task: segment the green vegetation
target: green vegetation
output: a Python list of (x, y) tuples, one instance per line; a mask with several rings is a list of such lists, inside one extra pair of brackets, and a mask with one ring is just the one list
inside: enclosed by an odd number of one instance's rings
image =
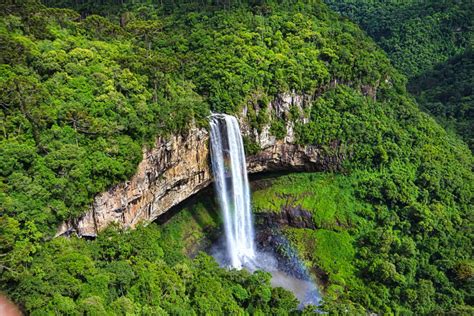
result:
[[(59, 222), (80, 215), (96, 193), (105, 190), (112, 184), (130, 178), (142, 156), (142, 146), (151, 143), (156, 135), (164, 135), (177, 131), (184, 131), (191, 118), (202, 119), (207, 113), (207, 107), (192, 90), (190, 83), (177, 79), (168, 79), (152, 66), (152, 62), (141, 62), (149, 58), (145, 50), (141, 50), (128, 38), (118, 35), (91, 35), (86, 32), (91, 23), (98, 23), (97, 29), (106, 32), (117, 27), (103, 18), (93, 17), (77, 22), (79, 14), (68, 10), (47, 9), (34, 3), (29, 6), (13, 7), (17, 15), (4, 15), (0, 22), (0, 37), (3, 43), (0, 71), (0, 101), (2, 105), (1, 122), (2, 135), (0, 154), (2, 166), (2, 203), (7, 215), (12, 216), (21, 223), (32, 222), (42, 232), (51, 233)], [(200, 110), (200, 114), (193, 113), (193, 107)]]
[[(275, 212), (283, 208), (299, 207), (311, 213), (316, 229), (285, 227), (283, 232), (302, 258), (309, 269), (315, 269), (321, 280), (324, 293), (324, 310), (335, 313), (347, 310), (354, 314), (364, 314), (367, 310), (399, 314), (427, 314), (449, 312), (456, 314), (467, 314), (474, 311), (470, 305), (469, 283), (474, 271), (469, 249), (470, 241), (467, 223), (455, 229), (458, 214), (450, 213), (441, 202), (428, 206), (416, 202), (411, 206), (404, 206), (403, 199), (416, 199), (416, 189), (384, 175), (363, 171), (358, 171), (349, 176), (328, 174), (303, 174), (283, 176), (274, 181), (271, 187), (253, 193), (253, 205), (256, 212)], [(419, 304), (419, 300), (423, 300), (424, 304)]]
[[(191, 122), (204, 126), (209, 110), (234, 113), (247, 106), (252, 126), (259, 128), (270, 119), (267, 112), (259, 109), (279, 92), (292, 90), (311, 94), (324, 86), (327, 90), (331, 78), (352, 84), (356, 88), (361, 85), (375, 85), (383, 78), (403, 90), (399, 82), (404, 80), (395, 73), (391, 75), (389, 62), (355, 25), (342, 22), (324, 6), (309, 6), (302, 3), (294, 9), (282, 6), (249, 8), (245, 6), (230, 10), (190, 11), (186, 8), (176, 9), (177, 13), (161, 17), (160, 11), (144, 4), (135, 10), (141, 14), (130, 14), (123, 28), (100, 16), (92, 15), (82, 18), (72, 10), (47, 8), (32, 0), (20, 5), (3, 5), (0, 34), (3, 45), (0, 72), (0, 101), (2, 105), (2, 144), (0, 154), (2, 163), (3, 209), (23, 226), (30, 220), (38, 230), (49, 235), (59, 222), (76, 217), (86, 209), (95, 194), (130, 176), (141, 158), (141, 147), (152, 144), (153, 136), (185, 131)], [(281, 137), (281, 125), (275, 123), (273, 130)]]
[(210, 192), (200, 194), (198, 201), (193, 198), (187, 205), (180, 209), (178, 213), (174, 215), (168, 222), (160, 226), (162, 238), (167, 241), (162, 243), (162, 248), (169, 253), (178, 253), (181, 255), (174, 261), (178, 262), (184, 258), (184, 256), (188, 257), (196, 255), (200, 251), (205, 250), (205, 248), (210, 246), (211, 242), (216, 238), (215, 233), (220, 231), (221, 223), (220, 214), (218, 214), (218, 208), (214, 201)]
[(273, 181), (271, 186), (264, 190), (257, 191), (252, 194), (252, 203), (253, 211), (257, 213), (264, 212), (280, 212), (282, 208), (300, 206), (304, 209), (311, 212), (314, 225), (318, 228), (334, 230), (339, 230), (343, 227), (356, 226), (359, 219), (354, 216), (357, 209), (362, 209), (367, 206), (361, 203), (355, 199), (350, 180), (345, 178), (333, 175), (322, 176), (317, 174), (292, 174)]
[(409, 77), (409, 88), (422, 108), (433, 114), (444, 127), (456, 131), (474, 151), (472, 128), (473, 109), (472, 92), (474, 72), (472, 51), (474, 47), (474, 27), (473, 23), (474, 7), (472, 1), (455, 0), (443, 1), (432, 0), (428, 1), (405, 0), (401, 1), (335, 0), (324, 0), (328, 5), (357, 23), (386, 51), (395, 67)]
[[(252, 205), (255, 212), (278, 212), (283, 208), (294, 208), (299, 207), (311, 213), (316, 229), (285, 227), (283, 232), (302, 259), (309, 270), (315, 269), (321, 280), (321, 288), (324, 294), (324, 301), (329, 311), (335, 312), (334, 307), (341, 304), (353, 307), (351, 300), (347, 299), (351, 295), (358, 292), (358, 286), (362, 281), (356, 274), (355, 252), (356, 240), (364, 230), (370, 227), (370, 222), (364, 217), (368, 214), (374, 214), (373, 206), (356, 198), (354, 187), (355, 177), (349, 177), (331, 174), (294, 174), (277, 178), (270, 187), (254, 192), (252, 196)], [(359, 311), (363, 310), (359, 305)]]
[[(317, 231), (286, 231), (309, 265), (316, 265), (329, 275), (324, 307), (325, 311), (421, 314), (472, 312), (472, 208), (473, 194), (472, 154), (465, 145), (445, 131), (419, 109), (405, 90), (406, 79), (391, 66), (387, 56), (354, 24), (339, 17), (318, 1), (259, 2), (250, 4), (197, 2), (101, 1), (47, 1), (51, 5), (72, 7), (80, 11), (48, 8), (34, 0), (25, 1), (0, 4), (0, 103), (1, 107), (0, 170), (0, 290), (5, 291), (29, 313), (136, 314), (175, 314), (193, 309), (197, 313), (278, 313), (295, 308), (294, 298), (286, 292), (268, 287), (268, 274), (223, 271), (205, 254), (191, 260), (184, 255), (197, 251), (191, 245), (202, 238), (207, 227), (216, 227), (217, 219), (205, 214), (208, 202), (178, 216), (173, 225), (158, 227), (154, 225), (131, 232), (111, 228), (92, 241), (76, 239), (51, 239), (58, 224), (85, 211), (96, 194), (132, 175), (145, 147), (152, 146), (155, 137), (186, 132), (192, 124), (204, 127), (210, 110), (238, 114), (246, 107), (251, 126), (258, 129), (269, 122), (276, 137), (284, 137), (285, 122), (276, 120), (264, 107), (279, 94), (291, 92), (314, 97), (301, 114), (295, 106), (291, 111), (298, 143), (319, 145), (322, 157), (339, 148), (347, 157), (343, 165), (346, 176), (339, 175), (294, 177), (282, 192), (313, 212)], [(256, 208), (277, 210), (284, 201), (278, 197), (272, 203), (257, 198)], [(246, 149), (256, 151), (256, 144), (247, 138)], [(309, 123), (303, 124), (299, 117), (305, 116)]]
[(395, 66), (410, 78), (430, 70), (435, 66), (462, 52), (472, 44), (473, 21), (471, 17), (474, 9), (472, 2), (452, 0), (440, 1), (430, 0), (426, 1), (410, 0), (394, 1), (374, 0), (324, 0), (329, 6), (360, 25), (388, 54)]
[(459, 55), (454, 56), (445, 63), (438, 65), (434, 69), (414, 78), (410, 83), (409, 88), (410, 92), (415, 96), (419, 104), (436, 117), (439, 122), (449, 130), (453, 130), (459, 134), (473, 151), (474, 147), (474, 101), (473, 93), (474, 81), (474, 54), (472, 48)]
[(175, 243), (176, 235), (169, 240), (156, 224), (152, 224), (147, 227), (140, 227), (132, 231), (121, 231), (115, 228), (110, 228), (105, 231), (93, 242), (77, 238), (58, 238), (45, 244), (30, 263), (29, 273), (23, 274), (14, 291), (9, 291), (12, 298), (21, 303), (31, 315), (59, 314), (78, 315), (156, 315), (179, 314), (233, 314), (254, 313), (263, 315), (285, 312), (296, 308), (297, 302), (292, 294), (280, 288), (275, 289), (270, 286), (270, 274), (263, 272), (250, 273), (244, 270), (238, 271), (219, 268), (216, 262), (209, 256), (201, 253), (193, 260), (187, 259), (179, 250), (170, 248), (169, 243)]

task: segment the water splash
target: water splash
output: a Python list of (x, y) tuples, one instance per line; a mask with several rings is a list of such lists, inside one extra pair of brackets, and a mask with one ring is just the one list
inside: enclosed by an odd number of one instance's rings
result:
[(211, 133), (211, 152), (212, 168), (215, 181), (215, 186), (219, 204), (223, 213), (227, 252), (232, 267), (239, 269), (246, 265), (252, 264), (255, 258), (255, 250), (254, 235), (250, 203), (250, 192), (248, 182), (245, 156), (242, 138), (237, 119), (233, 116), (222, 114), (213, 114), (210, 119)]

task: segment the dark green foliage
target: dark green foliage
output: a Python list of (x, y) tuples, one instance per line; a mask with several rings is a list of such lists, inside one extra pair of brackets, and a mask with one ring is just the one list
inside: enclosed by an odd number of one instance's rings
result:
[(259, 145), (248, 137), (243, 137), (244, 150), (247, 156), (248, 155), (253, 155), (258, 153), (261, 149)]
[(435, 116), (439, 122), (449, 130), (453, 130), (459, 134), (469, 146), (471, 150), (474, 149), (474, 99), (473, 95), (474, 83), (474, 54), (472, 50), (467, 50), (462, 54), (455, 56), (444, 63), (438, 65), (432, 70), (426, 72), (412, 80), (409, 85), (409, 89), (415, 96), (419, 104)]
[(276, 137), (278, 139), (282, 139), (286, 136), (287, 132), (286, 125), (285, 127), (285, 122), (277, 119), (273, 119), (270, 126), (270, 133)]
[(411, 0), (395, 1), (373, 0), (324, 0), (329, 6), (359, 24), (387, 52), (395, 66), (410, 78), (428, 71), (438, 64), (444, 62), (456, 54), (461, 53), (472, 44), (471, 40), (473, 23), (472, 18), (474, 7), (471, 1), (458, 1), (454, 0), (436, 1), (432, 0), (426, 1)]
[(472, 119), (473, 115), (472, 92), (474, 74), (472, 49), (474, 4), (470, 1), (458, 1), (454, 0), (444, 1), (418, 1), (410, 0), (389, 2), (385, 1), (349, 0), (340, 1), (332, 0), (325, 0), (330, 6), (359, 24), (388, 54), (394, 66), (408, 76), (410, 91), (415, 95), (420, 106), (435, 116), (443, 126), (458, 133), (473, 150)]
[(258, 272), (253, 275), (245, 271), (226, 270), (219, 267), (212, 258), (202, 253), (193, 260), (183, 257), (176, 263), (170, 264), (165, 261), (167, 256), (175, 256), (172, 252), (179, 253), (181, 249), (163, 251), (162, 247), (173, 241), (161, 236), (160, 229), (154, 223), (146, 227), (140, 227), (133, 231), (120, 231), (112, 227), (103, 232), (96, 241), (91, 241), (75, 238), (58, 238), (44, 245), (30, 264), (30, 269), (23, 274), (14, 290), (9, 291), (11, 297), (21, 304), (32, 315), (40, 315), (50, 313), (81, 315), (154, 314), (159, 313), (180, 314), (184, 313), (199, 314), (211, 313), (228, 314), (259, 310), (266, 313), (273, 311), (289, 311), (296, 308), (296, 300), (292, 294), (280, 288), (272, 289), (269, 282), (270, 278), (266, 273)]

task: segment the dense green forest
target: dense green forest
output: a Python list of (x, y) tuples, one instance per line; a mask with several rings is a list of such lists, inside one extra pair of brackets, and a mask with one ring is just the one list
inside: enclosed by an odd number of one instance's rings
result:
[[(305, 207), (317, 214), (324, 202), (336, 211), (315, 218), (318, 229), (308, 232), (286, 232), (308, 264), (317, 266), (330, 276), (322, 309), (329, 312), (430, 314), (437, 313), (468, 314), (473, 312), (472, 209), (473, 190), (472, 155), (466, 145), (440, 127), (432, 118), (421, 112), (406, 90), (407, 79), (393, 67), (384, 52), (352, 22), (340, 17), (320, 1), (254, 2), (250, 3), (167, 1), (157, 3), (134, 1), (46, 1), (46, 5), (73, 8), (51, 8), (33, 0), (0, 4), (0, 86), (1, 122), (0, 155), (0, 287), (30, 314), (177, 314), (192, 310), (197, 314), (214, 313), (282, 314), (297, 307), (293, 294), (269, 286), (269, 274), (223, 270), (205, 253), (192, 260), (181, 252), (179, 218), (168, 226), (150, 225), (131, 232), (110, 228), (93, 241), (74, 238), (52, 238), (59, 222), (83, 214), (96, 194), (132, 175), (141, 157), (141, 149), (152, 144), (155, 136), (186, 132), (191, 125), (205, 126), (209, 110), (236, 113), (248, 105), (250, 123), (257, 128), (275, 118), (260, 109), (280, 93), (292, 91), (314, 97), (304, 113), (294, 113), (296, 136), (300, 144), (317, 144), (329, 152), (334, 141), (344, 144), (349, 158), (344, 165), (344, 174), (327, 175), (328, 185), (345, 197), (339, 200), (329, 196), (325, 202), (318, 194), (326, 176), (303, 176), (287, 179), (298, 195), (301, 184), (314, 189), (315, 198), (304, 202)], [(432, 95), (419, 92), (420, 97), (429, 101)], [(310, 119), (305, 125), (298, 116)], [(448, 85), (440, 82), (440, 91)]]
[(436, 66), (434, 69), (414, 78), (409, 85), (410, 92), (414, 94), (419, 104), (436, 117), (439, 122), (449, 130), (457, 132), (469, 146), (473, 151), (474, 147), (474, 99), (473, 95), (474, 79), (474, 54), (472, 48), (462, 53), (451, 58), (446, 62)]
[(401, 1), (333, 0), (324, 0), (329, 6), (359, 24), (388, 54), (394, 66), (409, 78), (409, 89), (415, 96), (420, 106), (435, 116), (444, 127), (458, 133), (468, 144), (473, 151), (474, 147), (473, 120), (474, 114), (473, 88), (474, 66), (472, 60), (472, 51), (474, 47), (474, 28), (472, 16), (474, 15), (474, 2), (467, 0), (431, 1), (405, 0)]
[[(199, 204), (187, 210), (182, 210), (169, 225), (161, 226), (154, 224), (131, 231), (124, 231), (113, 226), (102, 232), (96, 240), (90, 241), (74, 237), (69, 239), (57, 238), (43, 245), (29, 262), (29, 273), (23, 273), (11, 296), (33, 315), (55, 314), (61, 315), (178, 315), (199, 314), (230, 315), (247, 313), (260, 315), (277, 314), (284, 314), (296, 308), (298, 304), (292, 293), (280, 288), (271, 288), (270, 283), (270, 274), (263, 272), (250, 273), (245, 270), (228, 270), (220, 268), (213, 258), (200, 252), (192, 261), (186, 256), (205, 231), (216, 226), (219, 222), (208, 205)], [(191, 240), (184, 240), (183, 236), (189, 234)]]

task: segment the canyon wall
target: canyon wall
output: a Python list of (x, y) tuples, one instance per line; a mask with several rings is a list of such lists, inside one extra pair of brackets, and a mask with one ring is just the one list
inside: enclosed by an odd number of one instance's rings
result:
[[(64, 223), (58, 228), (57, 236), (75, 233), (80, 236), (96, 236), (98, 232), (111, 223), (115, 223), (125, 228), (132, 228), (140, 222), (150, 222), (176, 205), (207, 186), (212, 182), (209, 153), (209, 132), (203, 128), (191, 128), (186, 135), (175, 135), (168, 138), (158, 138), (152, 149), (144, 150), (142, 162), (138, 166), (136, 174), (127, 182), (121, 183), (96, 196), (90, 209), (81, 217)], [(286, 123), (286, 137), (278, 139), (270, 133), (270, 122), (258, 130), (248, 125), (245, 107), (239, 119), (243, 135), (260, 147), (260, 152), (247, 157), (248, 173), (272, 171), (308, 171), (339, 170), (347, 152), (337, 141), (325, 149), (315, 145), (296, 145), (292, 120)], [(275, 119), (284, 119), (291, 106), (304, 107), (304, 100), (301, 96), (285, 94), (268, 104), (269, 115)]]

